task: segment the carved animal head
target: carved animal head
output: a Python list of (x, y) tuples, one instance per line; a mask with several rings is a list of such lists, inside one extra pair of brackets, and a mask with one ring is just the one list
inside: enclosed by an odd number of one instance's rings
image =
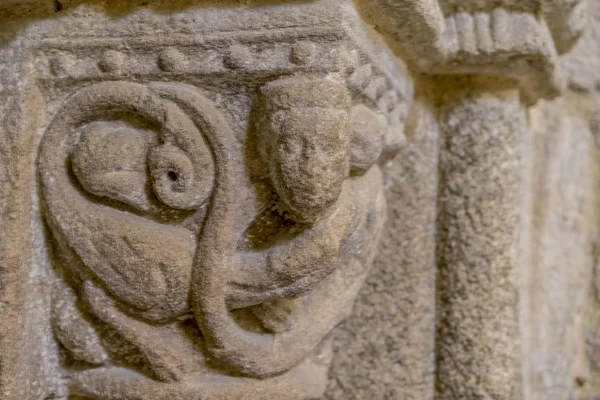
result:
[[(163, 224), (127, 211), (132, 209), (151, 215), (171, 209), (195, 210), (209, 199), (213, 187), (215, 168), (211, 153), (201, 132), (193, 121), (174, 103), (161, 97), (144, 85), (122, 82), (107, 82), (90, 86), (76, 93), (59, 112), (43, 138), (39, 159), (43, 198), (48, 222), (65, 251), (70, 252), (79, 260), (77, 270), (80, 276), (98, 281), (120, 302), (145, 318), (159, 320), (171, 318), (185, 311), (188, 306), (189, 284), (195, 248), (195, 234), (182, 226)], [(126, 204), (131, 208), (119, 209), (118, 203), (102, 204), (94, 200), (104, 198)], [(74, 185), (71, 170), (81, 186)]]

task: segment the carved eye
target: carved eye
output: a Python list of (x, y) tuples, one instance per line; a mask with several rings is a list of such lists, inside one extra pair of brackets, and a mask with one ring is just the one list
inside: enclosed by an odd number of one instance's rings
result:
[[(193, 209), (199, 207), (208, 197), (212, 188), (213, 174), (211, 160), (206, 160), (200, 168), (195, 168), (185, 152), (171, 144), (165, 144), (151, 149), (148, 154), (148, 164), (154, 193), (161, 202), (173, 208), (180, 209)], [(199, 171), (206, 172), (200, 176)]]

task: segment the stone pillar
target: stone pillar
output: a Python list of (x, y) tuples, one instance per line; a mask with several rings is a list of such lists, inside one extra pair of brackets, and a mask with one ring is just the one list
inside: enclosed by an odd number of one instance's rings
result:
[(518, 246), (522, 191), (521, 144), (526, 131), (524, 109), (520, 106), (518, 89), (499, 85), (491, 85), (466, 78), (460, 81), (460, 88), (443, 95), (440, 111), (440, 188), (438, 204), (438, 301), (437, 362), (437, 399), (521, 399), (519, 380), (520, 369), (517, 285), (515, 279), (518, 269)]

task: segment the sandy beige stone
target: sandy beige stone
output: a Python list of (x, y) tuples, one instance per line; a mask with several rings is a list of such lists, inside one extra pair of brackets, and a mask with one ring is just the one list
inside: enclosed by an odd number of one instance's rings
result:
[(8, 400), (158, 400), (415, 399), (590, 400), (600, 397), (600, 303), (598, 293), (598, 187), (600, 2), (596, 0), (404, 0), (246, 0), (0, 0), (0, 398)]

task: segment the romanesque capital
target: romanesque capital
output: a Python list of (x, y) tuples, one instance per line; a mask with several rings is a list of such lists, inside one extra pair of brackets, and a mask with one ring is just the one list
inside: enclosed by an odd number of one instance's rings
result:
[[(552, 213), (534, 211), (543, 174), (553, 148), (540, 133), (556, 128), (540, 124), (540, 114), (577, 115), (584, 131), (597, 136), (596, 75), (588, 71), (584, 85), (573, 78), (579, 37), (597, 44), (585, 28), (590, 0), (259, 0), (237, 1), (187, 0), (0, 0), (0, 400), (304, 400), (453, 399), (556, 400), (593, 374), (568, 373), (557, 397), (535, 397), (551, 391), (559, 373), (535, 362), (561, 352), (532, 350), (551, 317), (535, 326), (532, 315), (541, 301), (531, 271), (540, 270), (541, 220)], [(554, 336), (594, 341), (593, 329), (575, 318)], [(582, 228), (586, 252), (597, 231)], [(560, 316), (584, 306), (579, 301)], [(590, 316), (600, 308), (589, 300)], [(569, 365), (584, 365), (579, 354)]]

